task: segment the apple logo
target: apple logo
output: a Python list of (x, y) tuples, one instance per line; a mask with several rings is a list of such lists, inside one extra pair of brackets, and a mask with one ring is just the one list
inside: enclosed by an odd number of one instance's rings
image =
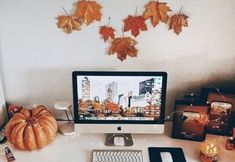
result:
[(122, 130), (120, 125), (119, 127), (118, 125), (117, 130), (120, 131)]

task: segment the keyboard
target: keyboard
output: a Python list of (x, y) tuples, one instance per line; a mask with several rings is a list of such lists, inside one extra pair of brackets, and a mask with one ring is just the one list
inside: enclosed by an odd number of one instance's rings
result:
[(140, 150), (93, 150), (92, 155), (92, 162), (143, 162), (142, 151)]

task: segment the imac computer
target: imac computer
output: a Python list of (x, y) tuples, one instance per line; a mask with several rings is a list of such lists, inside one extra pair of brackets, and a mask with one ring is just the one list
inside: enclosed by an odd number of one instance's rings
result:
[(164, 132), (164, 118), (165, 108), (166, 92), (167, 72), (124, 72), (116, 71), (118, 72), (98, 71), (74, 71), (72, 75), (73, 79), (73, 93), (74, 115), (75, 130), (79, 133), (108, 133), (105, 145), (115, 145), (115, 138), (124, 138), (124, 146), (129, 146), (133, 144), (133, 142), (130, 134), (142, 133), (145, 134), (160, 134)]

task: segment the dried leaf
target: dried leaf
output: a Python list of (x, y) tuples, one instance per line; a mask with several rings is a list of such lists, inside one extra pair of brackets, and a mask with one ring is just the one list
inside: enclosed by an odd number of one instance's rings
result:
[(77, 8), (75, 12), (76, 16), (81, 17), (83, 21), (86, 25), (88, 25), (94, 21), (94, 20), (99, 21), (101, 20), (101, 14), (100, 9), (103, 7), (97, 3), (95, 2), (97, 1), (92, 1), (80, 0), (77, 4)]
[(113, 54), (117, 53), (117, 58), (121, 60), (122, 61), (126, 59), (127, 55), (129, 55), (131, 57), (136, 57), (137, 55), (138, 50), (134, 47), (137, 43), (135, 40), (129, 37), (118, 37), (120, 38), (116, 38), (111, 42), (111, 46), (109, 50), (109, 55), (113, 55)]
[(127, 16), (129, 17), (123, 20), (124, 22), (124, 30), (125, 32), (131, 30), (131, 34), (136, 37), (137, 36), (139, 35), (141, 29), (141, 31), (147, 31), (147, 25), (145, 23), (145, 18), (144, 20), (143, 16)]
[(114, 33), (115, 30), (111, 27), (105, 26), (101, 26), (99, 32), (104, 40), (105, 41), (107, 41), (109, 38), (114, 39), (115, 36)]
[(179, 34), (182, 30), (182, 26), (187, 27), (188, 27), (188, 25), (187, 18), (189, 17), (183, 14), (177, 14), (173, 16), (172, 16), (170, 20), (170, 25), (169, 29), (173, 29), (176, 34), (179, 35)]
[(151, 18), (151, 22), (154, 27), (157, 25), (158, 25), (159, 21), (161, 21), (165, 23), (167, 23), (169, 16), (168, 17), (167, 12), (171, 11), (171, 10), (167, 5), (167, 3), (163, 3), (156, 1), (158, 2), (154, 1), (151, 1), (145, 6), (146, 10), (144, 13), (144, 19), (146, 19)]
[(65, 15), (57, 17), (58, 21), (57, 24), (58, 28), (64, 29), (63, 30), (64, 32), (68, 34), (70, 33), (74, 30), (81, 30), (80, 25), (80, 23), (77, 17), (75, 16), (63, 16)]

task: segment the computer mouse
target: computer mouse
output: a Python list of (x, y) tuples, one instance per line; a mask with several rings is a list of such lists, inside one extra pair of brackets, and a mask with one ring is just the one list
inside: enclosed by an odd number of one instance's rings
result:
[(162, 161), (163, 162), (173, 162), (173, 160), (172, 156), (170, 152), (160, 152), (161, 157)]

